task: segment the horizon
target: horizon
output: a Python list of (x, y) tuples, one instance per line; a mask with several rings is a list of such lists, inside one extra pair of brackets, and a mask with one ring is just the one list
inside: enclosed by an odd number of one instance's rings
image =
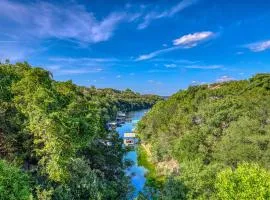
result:
[(266, 28), (270, 18), (270, 2), (266, 0), (258, 0), (255, 5), (253, 0), (228, 2), (224, 0), (213, 1), (209, 0), (176, 0), (168, 2), (161, 0), (154, 4), (149, 1), (111, 1), (107, 4), (105, 0), (88, 2), (84, 0), (58, 1), (1, 0), (0, 5), (1, 9), (0, 18), (0, 60), (10, 59), (11, 63), (27, 61), (30, 65), (42, 67), (52, 72), (54, 79), (58, 81), (65, 81), (69, 80), (78, 85), (89, 87), (93, 85), (97, 88), (112, 88), (120, 90), (130, 89), (143, 94), (156, 94), (162, 96), (170, 96), (180, 90), (185, 89), (192, 85), (247, 79), (258, 73), (270, 73), (270, 67), (270, 28)]

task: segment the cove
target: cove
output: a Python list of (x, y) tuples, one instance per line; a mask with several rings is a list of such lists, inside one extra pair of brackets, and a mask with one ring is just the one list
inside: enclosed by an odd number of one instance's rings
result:
[[(146, 180), (145, 174), (147, 173), (147, 169), (146, 169), (142, 166), (138, 166), (138, 156), (137, 151), (135, 146), (134, 150), (128, 151), (124, 157), (124, 159), (128, 159), (134, 162), (134, 165), (128, 168), (127, 168), (125, 172), (127, 176), (131, 177), (131, 182), (133, 186), (135, 189), (133, 197), (134, 196), (135, 198), (138, 194), (140, 192), (143, 190)], [(124, 135), (124, 133), (131, 132), (135, 129), (137, 124), (139, 121), (145, 114), (145, 113), (149, 110), (145, 109), (143, 110), (135, 111), (127, 113), (127, 119), (125, 123), (120, 127), (119, 126), (116, 130), (119, 134), (119, 135), (122, 139)]]

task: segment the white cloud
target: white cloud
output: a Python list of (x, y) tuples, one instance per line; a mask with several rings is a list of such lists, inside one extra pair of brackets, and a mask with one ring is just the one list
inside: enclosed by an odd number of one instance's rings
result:
[(175, 5), (169, 9), (164, 11), (152, 11), (148, 13), (148, 14), (144, 16), (143, 22), (138, 25), (138, 29), (144, 29), (148, 27), (152, 21), (157, 20), (163, 18), (171, 17), (180, 12), (186, 8), (189, 7), (194, 4), (198, 2), (198, 0), (182, 0), (182, 1)]
[(145, 54), (141, 55), (136, 59), (134, 60), (139, 61), (148, 60), (162, 54), (179, 49), (183, 49), (190, 48), (197, 46), (200, 43), (208, 39), (212, 38), (215, 34), (213, 32), (207, 31), (203, 31), (205, 32), (199, 32), (191, 34), (185, 35), (177, 39), (173, 40), (173, 42), (174, 46), (167, 48), (155, 51), (148, 54)]
[(171, 16), (175, 15), (176, 14), (186, 8), (198, 2), (198, 0), (184, 0), (180, 2), (169, 10), (168, 15)]
[(226, 75), (225, 75), (221, 77), (216, 80), (218, 82), (226, 82), (234, 80), (234, 78)]
[(193, 80), (191, 83), (192, 86), (195, 86), (203, 84), (203, 82)]
[(148, 54), (145, 54), (141, 55), (136, 59), (134, 60), (137, 61), (141, 61), (150, 59), (159, 55), (165, 53), (176, 50), (177, 49), (182, 48), (180, 47), (172, 47), (168, 48), (160, 50), (155, 51)]
[(119, 79), (123, 76), (120, 75), (117, 75), (116, 78)]
[[(79, 42), (94, 43), (105, 41), (111, 38), (119, 23), (124, 22), (129, 22), (135, 19), (134, 15), (121, 12), (113, 12), (101, 20), (96, 19), (93, 13), (89, 12), (84, 6), (73, 3), (63, 5), (37, 1), (29, 4), (5, 0), (0, 0), (0, 6), (1, 10), (0, 17), (4, 19), (0, 25), (3, 26), (7, 23), (10, 25), (5, 27), (6, 34), (11, 35), (15, 35), (18, 39), (22, 39), (23, 36), (31, 39), (32, 37), (45, 38), (55, 38), (69, 40), (74, 40)], [(18, 29), (14, 29), (14, 27), (18, 27)]]
[(202, 69), (207, 70), (216, 69), (220, 69), (224, 67), (221, 65), (192, 65), (190, 66), (185, 66), (185, 68), (190, 69)]
[(162, 13), (151, 12), (149, 13), (148, 14), (144, 16), (144, 18), (143, 22), (139, 24), (137, 28), (140, 30), (147, 28), (152, 21), (157, 19), (162, 18)]
[(198, 44), (199, 43), (208, 39), (214, 36), (214, 33), (210, 31), (204, 31), (202, 32), (197, 32), (192, 34), (188, 34), (183, 36), (179, 38), (174, 40), (173, 43), (175, 46), (179, 46), (180, 45), (184, 47), (185, 48), (191, 48), (197, 46)]
[(149, 54), (140, 55), (136, 60), (137, 61), (147, 60), (152, 58), (156, 56), (157, 55), (159, 55), (154, 52)]
[(254, 52), (260, 52), (264, 51), (268, 49), (270, 49), (270, 40), (268, 40), (260, 42), (252, 43), (244, 46)]
[(178, 66), (175, 64), (165, 64), (164, 66), (167, 68), (176, 68)]

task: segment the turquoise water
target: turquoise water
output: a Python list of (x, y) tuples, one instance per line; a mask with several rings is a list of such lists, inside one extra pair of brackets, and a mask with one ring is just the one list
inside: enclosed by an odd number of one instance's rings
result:
[[(134, 195), (135, 196), (141, 191), (142, 191), (146, 181), (145, 175), (147, 171), (144, 167), (140, 166), (138, 166), (137, 154), (136, 150), (132, 150), (134, 151), (131, 151), (126, 154), (124, 159), (128, 159), (133, 161), (134, 165), (127, 169), (126, 170), (126, 175), (131, 177), (131, 181), (134, 188), (135, 188)], [(116, 129), (120, 136), (121, 137), (123, 137), (124, 133), (128, 132), (132, 132), (139, 120), (144, 116), (146, 111), (148, 110), (139, 110), (141, 111), (137, 111), (128, 113), (127, 118), (127, 122), (120, 127)]]

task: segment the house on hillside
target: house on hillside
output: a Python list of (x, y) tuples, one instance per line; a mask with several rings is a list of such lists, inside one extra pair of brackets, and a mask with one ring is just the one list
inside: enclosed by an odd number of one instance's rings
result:
[(117, 113), (116, 120), (116, 122), (119, 124), (121, 124), (125, 123), (126, 118), (126, 114), (120, 111)]
[(119, 111), (118, 113), (117, 111), (117, 117), (120, 117), (125, 118), (126, 116), (127, 115), (123, 112)]
[(107, 125), (107, 129), (110, 130), (115, 130), (117, 127), (117, 122), (108, 122)]

